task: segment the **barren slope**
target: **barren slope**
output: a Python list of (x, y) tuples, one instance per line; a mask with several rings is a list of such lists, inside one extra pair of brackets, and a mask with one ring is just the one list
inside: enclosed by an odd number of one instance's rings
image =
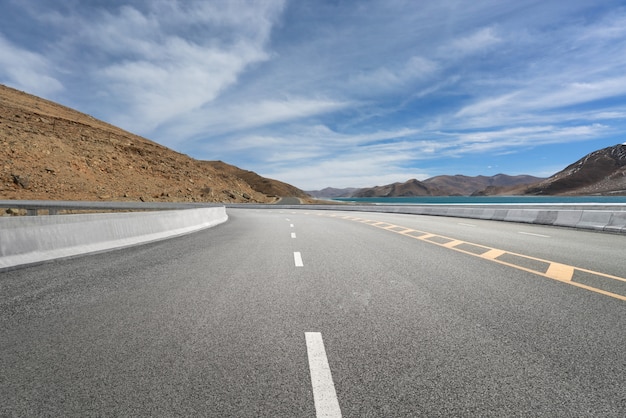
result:
[(274, 202), (277, 196), (291, 196), (306, 197), (305, 193), (296, 188), (220, 162), (199, 161), (84, 114), (49, 101), (0, 85), (0, 199), (99, 200), (188, 201), (223, 202)]
[(405, 197), (426, 196), (430, 196), (434, 195), (433, 190), (429, 189), (425, 184), (415, 179), (411, 179), (403, 183), (398, 182), (387, 185), (360, 189), (353, 194), (352, 197), (362, 198), (371, 197)]
[(617, 144), (617, 145), (592, 152), (549, 178), (528, 189), (527, 194), (559, 194), (578, 195), (601, 194), (626, 194), (626, 144)]

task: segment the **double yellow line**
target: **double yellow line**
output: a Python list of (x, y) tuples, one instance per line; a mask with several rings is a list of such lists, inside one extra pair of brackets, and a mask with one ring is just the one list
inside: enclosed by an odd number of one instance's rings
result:
[(486, 246), (413, 229), (389, 223), (346, 215), (326, 214), (319, 214), (358, 222), (450, 249), (466, 254), (474, 256), (541, 276), (617, 299), (626, 301), (626, 296), (586, 284), (580, 281), (606, 282), (617, 281), (622, 283), (626, 290), (626, 278), (611, 275), (551, 261), (511, 252)]

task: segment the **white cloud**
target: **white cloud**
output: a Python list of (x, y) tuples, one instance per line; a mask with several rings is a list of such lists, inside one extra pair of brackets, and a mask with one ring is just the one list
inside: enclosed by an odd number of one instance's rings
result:
[(540, 109), (545, 109), (579, 104), (602, 99), (626, 95), (626, 76), (620, 76), (588, 81), (575, 81), (558, 87), (550, 92), (546, 92), (540, 96), (532, 98), (528, 97), (520, 103), (522, 107)]
[(501, 38), (497, 36), (496, 32), (492, 27), (487, 27), (478, 30), (467, 36), (454, 39), (448, 44), (442, 47), (443, 54), (455, 58), (460, 58), (469, 55), (488, 50), (493, 46), (502, 42)]
[(63, 90), (63, 86), (61, 82), (54, 77), (50, 75), (53, 71), (53, 64), (46, 59), (43, 55), (20, 48), (9, 41), (0, 34), (0, 82), (28, 92), (34, 94), (41, 96), (46, 97)]
[(236, 45), (229, 51), (202, 47), (174, 37), (162, 45), (156, 46), (161, 52), (162, 58), (158, 60), (138, 60), (114, 64), (103, 69), (102, 73), (110, 82), (112, 92), (130, 103), (125, 113), (114, 116), (114, 121), (124, 126), (130, 126), (141, 132), (150, 132), (166, 121), (198, 108), (202, 105), (215, 99), (222, 91), (236, 82), (237, 78), (248, 64), (267, 58), (263, 52), (247, 45)]
[(272, 27), (278, 20), (284, 6), (284, 1), (207, 2), (203, 1), (177, 2), (158, 0), (143, 4), (127, 5), (109, 10), (91, 9), (88, 15), (83, 8), (68, 16), (58, 14), (46, 18), (57, 26), (70, 25), (75, 29), (59, 41), (63, 52), (89, 58), (82, 65), (91, 84), (99, 86), (97, 93), (104, 105), (100, 110), (108, 121), (143, 135), (152, 135), (158, 126), (181, 117), (215, 100), (227, 89), (237, 84), (241, 76), (251, 65), (265, 61), (270, 57), (267, 47)]
[(405, 86), (409, 83), (426, 79), (430, 77), (440, 68), (436, 62), (426, 58), (418, 56), (413, 56), (401, 66), (397, 68), (392, 68), (384, 66), (371, 71), (362, 71), (350, 77), (349, 84), (355, 89), (359, 89), (366, 94), (378, 93), (390, 90), (394, 90)]
[(609, 128), (603, 124), (596, 124), (576, 126), (531, 126), (508, 128), (497, 130), (484, 131), (465, 133), (445, 133), (450, 138), (447, 149), (442, 152), (446, 155), (457, 156), (478, 153), (499, 152), (516, 152), (521, 149), (551, 144), (570, 144), (574, 142), (592, 139), (606, 133)]
[[(207, 141), (207, 137), (218, 138), (239, 133), (236, 137), (225, 142), (220, 140), (220, 147), (221, 151), (234, 150), (247, 152), (262, 145), (269, 146), (276, 140), (273, 136), (270, 140), (259, 133), (252, 135), (244, 132), (254, 129), (261, 130), (274, 124), (287, 123), (292, 123), (346, 108), (354, 104), (347, 102), (340, 102), (322, 98), (291, 97), (280, 99), (261, 99), (257, 101), (252, 98), (248, 101), (216, 104), (210, 103), (180, 116), (170, 124), (165, 124), (155, 133), (163, 144), (170, 146), (190, 145), (198, 138), (203, 141)], [(212, 143), (207, 148), (212, 150), (216, 147)], [(266, 145), (265, 140), (269, 141)]]
[(283, 168), (270, 169), (261, 173), (266, 176), (272, 178), (289, 178), (292, 185), (305, 190), (314, 190), (329, 187), (371, 187), (375, 185), (383, 185), (399, 181), (405, 181), (411, 178), (422, 180), (431, 176), (423, 170), (403, 167), (390, 161), (381, 163), (377, 156), (362, 156), (347, 158), (336, 158), (313, 161), (309, 164), (297, 167), (291, 166)]
[(351, 104), (347, 102), (340, 102), (324, 99), (292, 98), (294, 99), (276, 100), (263, 100), (259, 102), (247, 103), (224, 110), (229, 120), (230, 124), (236, 124), (236, 129), (247, 129), (251, 127), (262, 126), (282, 121), (295, 120), (338, 110), (346, 107)]
[(495, 111), (500, 111), (511, 105), (518, 100), (515, 100), (520, 94), (520, 92), (512, 92), (500, 96), (483, 99), (464, 107), (455, 114), (456, 117), (461, 117), (477, 115), (483, 115), (483, 114)]
[(616, 13), (612, 13), (599, 21), (590, 25), (579, 35), (578, 40), (585, 41), (594, 41), (609, 42), (617, 40), (619, 42), (623, 41), (624, 37), (626, 37), (626, 15), (623, 10)]
[(401, 153), (404, 160), (407, 156), (405, 152), (413, 143), (407, 139), (417, 134), (418, 130), (403, 128), (395, 130), (356, 134), (344, 134), (334, 131), (323, 125), (307, 126), (294, 126), (289, 132), (271, 135), (250, 135), (228, 141), (224, 146), (224, 150), (229, 152), (254, 149), (257, 156), (269, 154), (275, 155), (274, 161), (290, 162), (290, 158), (283, 158), (287, 147), (308, 151), (306, 158), (326, 157), (334, 154), (345, 155), (349, 153), (374, 153), (381, 159), (386, 158), (384, 154), (388, 150), (391, 154)]
[(415, 159), (425, 158), (428, 151), (422, 151), (424, 147), (430, 147), (431, 143), (415, 142), (409, 140), (419, 132), (412, 129), (399, 129), (395, 131), (381, 131), (354, 135), (340, 134), (324, 126), (304, 127), (282, 135), (253, 135), (230, 141), (225, 141), (223, 151), (229, 153), (232, 159), (239, 154), (254, 155), (257, 166), (247, 166), (263, 175), (273, 178), (288, 178), (290, 182), (298, 187), (311, 189), (328, 186), (345, 187), (363, 187), (384, 181), (407, 177), (426, 178), (424, 171), (407, 168)]
[(607, 107), (602, 111), (570, 110), (573, 106), (590, 103), (594, 101), (622, 97), (626, 94), (626, 77), (622, 76), (599, 79), (595, 81), (564, 83), (557, 81), (558, 74), (547, 78), (532, 80), (529, 85), (514, 91), (490, 97), (486, 95), (481, 97), (476, 101), (463, 107), (455, 113), (454, 126), (479, 127), (501, 126), (514, 124), (561, 123), (576, 120), (580, 122), (604, 119), (624, 119), (624, 109)]
[[(626, 20), (626, 16), (622, 11), (594, 19), (568, 22), (551, 30), (524, 29), (521, 33), (504, 31), (508, 28), (502, 24), (499, 31), (506, 39), (506, 50), (495, 55), (507, 73), (490, 68), (487, 73), (479, 72), (475, 79), (464, 80), (463, 85), (471, 99), (454, 113), (454, 127), (479, 128), (509, 125), (550, 123), (555, 124), (576, 120), (580, 123), (590, 122), (599, 118), (620, 119), (621, 109), (615, 109), (621, 102), (617, 100), (626, 95), (626, 62), (622, 58), (626, 53), (625, 32), (622, 25)], [(517, 59), (514, 67), (500, 57)], [(613, 99), (613, 104), (594, 103)], [(574, 108), (584, 104), (588, 109)]]

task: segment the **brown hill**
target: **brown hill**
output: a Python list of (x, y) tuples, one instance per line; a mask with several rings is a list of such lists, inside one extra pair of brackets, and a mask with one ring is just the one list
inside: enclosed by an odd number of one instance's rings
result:
[(334, 198), (351, 197), (355, 192), (359, 190), (358, 188), (340, 188), (342, 189), (336, 188), (328, 187), (321, 190), (307, 191), (305, 192), (313, 197), (318, 198)]
[(512, 176), (501, 174), (493, 176), (480, 176), (472, 177), (460, 175), (445, 175), (433, 177), (423, 181), (423, 182), (413, 179), (403, 183), (394, 183), (389, 185), (360, 189), (353, 194), (352, 197), (403, 197), (426, 196), (446, 196), (479, 194), (483, 189), (497, 187), (507, 187), (532, 184), (543, 179), (526, 175)]
[(434, 195), (431, 189), (423, 183), (415, 179), (412, 179), (400, 184), (399, 182), (383, 186), (377, 186), (370, 188), (359, 189), (358, 191), (354, 193), (352, 197), (362, 198), (365, 197), (404, 197), (427, 196)]
[(308, 197), (304, 192), (294, 187), (218, 161), (199, 161), (67, 107), (0, 85), (0, 199), (89, 200), (114, 200), (221, 202), (275, 202), (279, 196)]
[(422, 182), (428, 186), (436, 190), (439, 195), (445, 195), (449, 196), (456, 195), (467, 195), (478, 194), (484, 189), (493, 187), (498, 188), (503, 188), (512, 186), (527, 185), (539, 182), (544, 179), (528, 175), (520, 175), (512, 176), (504, 174), (498, 174), (493, 176), (483, 176), (481, 175), (472, 177), (468, 176), (458, 175), (451, 176), (447, 175), (438, 176), (427, 179)]
[(525, 194), (568, 195), (613, 194), (626, 194), (626, 144), (619, 144), (614, 146), (602, 149), (589, 154), (547, 179), (527, 189)]

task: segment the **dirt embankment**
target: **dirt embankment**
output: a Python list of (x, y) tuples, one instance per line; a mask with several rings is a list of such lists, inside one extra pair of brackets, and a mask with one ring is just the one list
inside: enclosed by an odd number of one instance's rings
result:
[(221, 162), (199, 161), (67, 107), (0, 85), (0, 199), (150, 201), (203, 202), (234, 202), (269, 203), (277, 201), (280, 196), (307, 197), (305, 193), (294, 187)]

